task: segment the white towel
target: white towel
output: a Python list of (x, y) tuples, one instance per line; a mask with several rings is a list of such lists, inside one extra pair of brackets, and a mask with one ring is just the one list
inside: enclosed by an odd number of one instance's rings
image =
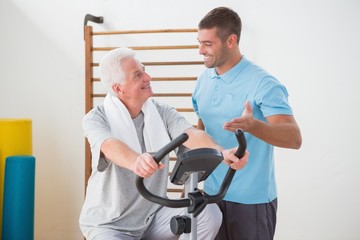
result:
[[(104, 101), (104, 107), (107, 118), (112, 132), (114, 136), (125, 143), (136, 152), (141, 153), (141, 147), (138, 139), (136, 130), (132, 119), (126, 107), (117, 97), (107, 94), (107, 95)], [(144, 117), (144, 129), (143, 134), (145, 143), (146, 151), (149, 152), (155, 152), (170, 142), (170, 140), (163, 122), (158, 111), (156, 107), (149, 98), (143, 105), (142, 110)]]

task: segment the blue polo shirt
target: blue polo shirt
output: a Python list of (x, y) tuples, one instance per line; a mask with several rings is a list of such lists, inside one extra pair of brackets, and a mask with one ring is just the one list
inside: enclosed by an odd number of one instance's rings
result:
[[(193, 93), (192, 100), (194, 109), (199, 118), (203, 121), (206, 132), (213, 137), (216, 142), (225, 148), (229, 148), (236, 147), (238, 144), (234, 133), (223, 129), (224, 123), (229, 121), (233, 118), (239, 117), (243, 112), (246, 100), (248, 100), (253, 109), (254, 117), (262, 121), (267, 122), (266, 117), (279, 114), (292, 115), (292, 110), (288, 103), (288, 94), (286, 88), (276, 79), (263, 69), (251, 62), (243, 56), (240, 62), (231, 69), (222, 75), (218, 75), (214, 68), (205, 69), (198, 79)], [(246, 132), (247, 148), (250, 153), (249, 162), (244, 168), (236, 172), (232, 182), (224, 199), (228, 201), (249, 204), (267, 203), (275, 199), (277, 195), (274, 166), (273, 146), (261, 140)], [(204, 186), (206, 192), (211, 195), (216, 194), (221, 184), (228, 169), (228, 165), (220, 164), (210, 176), (206, 180)]]

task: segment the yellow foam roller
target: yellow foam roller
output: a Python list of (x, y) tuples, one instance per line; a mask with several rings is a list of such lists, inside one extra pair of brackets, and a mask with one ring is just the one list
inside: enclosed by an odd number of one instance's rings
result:
[(0, 119), (0, 237), (2, 228), (3, 204), (4, 182), (4, 175), (6, 158), (9, 156), (22, 155), (32, 155), (32, 121), (29, 119)]

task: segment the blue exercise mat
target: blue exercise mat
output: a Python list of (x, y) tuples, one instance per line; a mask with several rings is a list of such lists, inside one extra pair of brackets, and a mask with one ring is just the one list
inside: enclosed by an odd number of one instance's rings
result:
[(34, 240), (34, 206), (35, 184), (35, 157), (31, 156), (10, 156), (6, 158), (4, 180), (4, 193), (3, 210), (2, 233), (2, 240)]

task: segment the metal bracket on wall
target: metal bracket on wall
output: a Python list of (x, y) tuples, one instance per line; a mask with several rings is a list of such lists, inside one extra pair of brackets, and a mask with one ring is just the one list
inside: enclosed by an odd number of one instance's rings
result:
[(104, 22), (104, 18), (100, 16), (101, 17), (97, 17), (90, 14), (86, 14), (85, 17), (84, 22), (84, 26), (86, 26), (89, 20), (90, 21), (96, 23), (102, 23)]

